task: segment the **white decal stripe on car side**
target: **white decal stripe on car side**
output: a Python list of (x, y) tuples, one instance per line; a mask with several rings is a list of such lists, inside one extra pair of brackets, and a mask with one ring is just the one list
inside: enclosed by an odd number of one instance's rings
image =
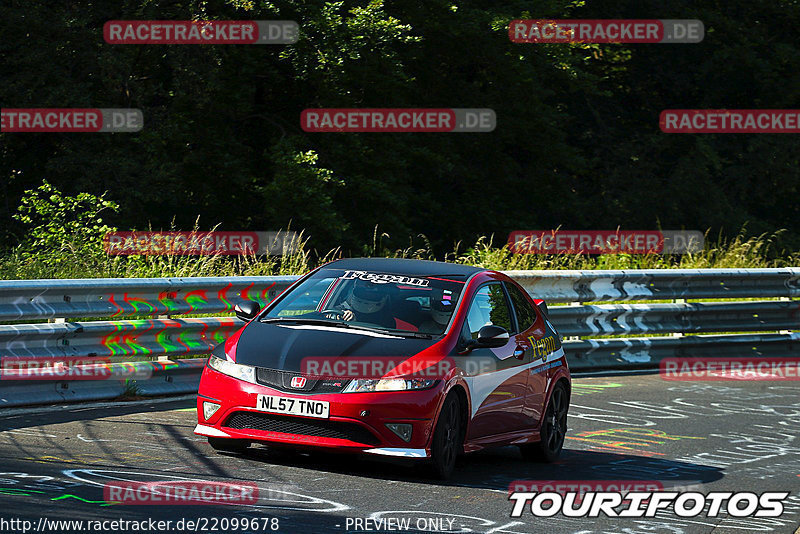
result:
[(393, 448), (374, 448), (365, 450), (362, 452), (390, 456), (414, 458), (426, 458), (427, 454), (425, 449), (415, 449)]
[(530, 363), (480, 375), (465, 378), (469, 388), (472, 405), (472, 410), (471, 417), (474, 417), (477, 411), (486, 399), (504, 382), (516, 374), (545, 364), (558, 359), (564, 356), (563, 347), (547, 355), (545, 361), (538, 359)]

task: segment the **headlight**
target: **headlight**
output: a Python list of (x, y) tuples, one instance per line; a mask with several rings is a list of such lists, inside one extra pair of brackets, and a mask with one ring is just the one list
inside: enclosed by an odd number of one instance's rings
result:
[(208, 362), (208, 366), (213, 369), (221, 373), (243, 381), (249, 382), (254, 384), (257, 383), (255, 379), (255, 368), (251, 366), (239, 364), (218, 357), (214, 355), (210, 355)]
[(417, 390), (429, 388), (435, 384), (436, 380), (416, 378), (407, 379), (401, 378), (391, 378), (389, 379), (354, 379), (348, 384), (342, 392), (344, 393), (353, 392), (369, 392), (392, 391)]

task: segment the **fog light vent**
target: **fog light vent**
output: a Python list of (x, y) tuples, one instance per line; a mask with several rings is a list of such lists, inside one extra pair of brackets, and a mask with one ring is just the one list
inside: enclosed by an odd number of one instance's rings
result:
[(203, 404), (203, 415), (206, 420), (213, 416), (220, 407), (220, 405), (212, 402), (204, 401)]
[(409, 442), (412, 436), (412, 424), (386, 423), (386, 427), (388, 428), (404, 441)]

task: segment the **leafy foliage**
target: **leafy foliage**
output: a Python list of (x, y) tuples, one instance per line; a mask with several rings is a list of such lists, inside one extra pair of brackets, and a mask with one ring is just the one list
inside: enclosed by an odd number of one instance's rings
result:
[[(425, 254), (441, 258), (455, 244), (494, 234), (499, 241), (513, 229), (649, 229), (713, 229), (713, 236), (730, 241), (746, 226), (743, 241), (784, 228), (767, 254), (800, 249), (800, 164), (795, 135), (666, 135), (658, 129), (658, 113), (669, 108), (795, 108), (800, 98), (800, 12), (796, 0), (732, 0), (728, 2), (629, 0), (607, 2), (552, 0), (537, 2), (350, 0), (326, 2), (239, 0), (131, 0), (103, 3), (4, 1), (0, 7), (0, 100), (4, 107), (133, 107), (143, 109), (146, 127), (138, 134), (0, 134), (0, 250), (14, 251), (18, 243), (47, 238), (47, 247), (61, 247), (74, 229), (52, 227), (39, 237), (29, 237), (30, 223), (12, 215), (26, 192), (45, 179), (71, 199), (85, 193), (120, 206), (102, 217), (122, 229), (190, 229), (198, 219), (226, 230), (303, 229), (312, 249), (357, 254), (379, 224), (388, 250), (409, 250), (408, 236), (426, 235)], [(102, 24), (112, 19), (290, 19), (300, 23), (300, 42), (285, 46), (111, 46), (102, 41)], [(660, 45), (532, 45), (511, 43), (506, 35), (509, 20), (523, 18), (700, 18), (707, 29), (703, 43)], [(312, 134), (300, 130), (299, 113), (310, 107), (405, 107), (492, 108), (497, 112), (497, 130), (482, 134)]]
[(19, 247), (20, 259), (24, 262), (34, 260), (56, 269), (61, 265), (74, 262), (74, 258), (90, 259), (104, 256), (103, 236), (117, 229), (103, 223), (102, 211), (118, 212), (119, 207), (116, 203), (105, 198), (105, 193), (98, 197), (88, 193), (80, 193), (74, 197), (65, 195), (45, 180), (37, 189), (26, 191), (17, 212), (13, 217), (28, 228), (25, 240)]

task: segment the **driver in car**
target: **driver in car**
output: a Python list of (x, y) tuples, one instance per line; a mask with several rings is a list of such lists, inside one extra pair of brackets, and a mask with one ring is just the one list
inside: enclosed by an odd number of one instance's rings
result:
[(372, 324), (386, 328), (396, 328), (396, 322), (389, 309), (388, 303), (389, 299), (389, 293), (383, 285), (355, 279), (347, 299), (342, 303), (343, 309), (341, 316), (342, 320)]
[(445, 299), (443, 295), (439, 295), (439, 298), (431, 298), (430, 303), (430, 318), (421, 324), (418, 331), (433, 334), (442, 334), (448, 324), (453, 312), (453, 305), (451, 299)]

